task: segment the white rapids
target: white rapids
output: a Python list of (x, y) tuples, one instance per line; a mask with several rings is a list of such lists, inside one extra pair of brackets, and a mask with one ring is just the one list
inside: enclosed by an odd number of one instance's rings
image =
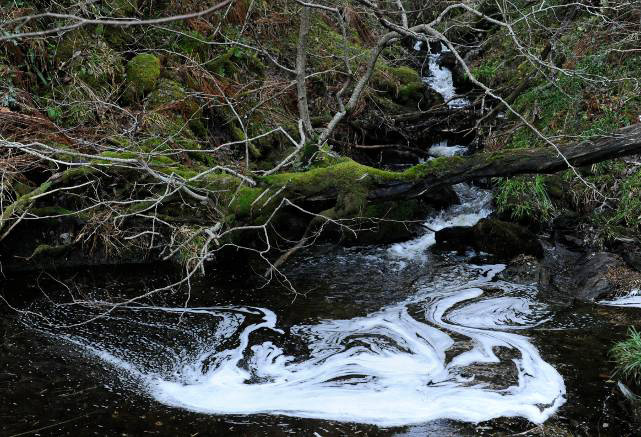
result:
[(641, 308), (641, 289), (636, 288), (631, 290), (627, 295), (618, 297), (614, 299), (608, 300), (602, 300), (597, 303), (608, 306), (624, 307), (635, 308)]
[(443, 156), (450, 157), (465, 154), (468, 149), (466, 146), (458, 145), (449, 145), (449, 141), (446, 139), (432, 145), (428, 151), (429, 156), (434, 157), (439, 157)]
[(452, 73), (450, 69), (443, 67), (438, 64), (438, 60), (442, 53), (446, 53), (450, 51), (446, 46), (442, 44), (441, 53), (431, 53), (427, 55), (427, 63), (429, 74), (423, 78), (424, 83), (441, 95), (450, 108), (463, 108), (469, 106), (469, 100), (463, 97), (457, 97), (456, 91), (454, 86)]
[(471, 186), (464, 184), (457, 184), (454, 188), (460, 200), (460, 205), (455, 205), (435, 216), (428, 219), (424, 224), (427, 230), (423, 235), (415, 239), (405, 242), (393, 244), (388, 251), (390, 255), (404, 259), (419, 259), (424, 260), (426, 250), (431, 246), (435, 244), (435, 231), (455, 226), (473, 226), (480, 220), (487, 217), (492, 213), (491, 204), (492, 198), (490, 192), (477, 189)]
[[(27, 320), (33, 327), (70, 342), (115, 368), (122, 377), (135, 379), (147, 394), (162, 404), (208, 414), (273, 414), (390, 426), (417, 424), (444, 418), (474, 423), (504, 416), (521, 417), (538, 424), (550, 418), (566, 400), (563, 377), (541, 357), (537, 349), (522, 332), (546, 322), (550, 314), (545, 305), (536, 301), (536, 288), (496, 280), (495, 275), (504, 269), (503, 265), (470, 265), (462, 263), (416, 286), (416, 291), (401, 302), (390, 304), (361, 317), (341, 320), (324, 320), (287, 327), (279, 325), (278, 314), (267, 308), (232, 305), (206, 308), (124, 307), (93, 325), (61, 330), (38, 319)], [(454, 224), (472, 223), (484, 215), (490, 198), (482, 191), (460, 185), (457, 189), (465, 202), (427, 222), (436, 228)], [(420, 253), (434, 241), (430, 231), (423, 239), (390, 248), (385, 257), (414, 254), (416, 263)], [(76, 306), (56, 306), (47, 317), (54, 323), (83, 318)], [(123, 336), (121, 332), (134, 332), (138, 335)], [(468, 208), (478, 208), (474, 215)], [(298, 345), (292, 354), (291, 344)]]

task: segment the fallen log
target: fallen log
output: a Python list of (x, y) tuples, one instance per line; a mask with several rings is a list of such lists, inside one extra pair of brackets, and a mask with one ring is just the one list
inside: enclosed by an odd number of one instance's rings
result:
[(373, 200), (415, 197), (428, 190), (481, 178), (514, 176), (525, 174), (551, 174), (568, 168), (568, 163), (575, 168), (625, 156), (641, 153), (641, 124), (635, 124), (619, 130), (607, 136), (593, 140), (559, 147), (558, 151), (552, 147), (529, 149), (512, 149), (474, 155), (467, 157), (443, 157), (438, 170), (427, 174), (415, 181), (392, 184), (382, 184), (369, 192), (368, 199)]
[(306, 172), (278, 174), (265, 180), (268, 185), (286, 187), (286, 192), (291, 198), (308, 202), (327, 202), (340, 197), (344, 193), (357, 191), (366, 195), (363, 199), (372, 202), (415, 198), (431, 190), (480, 178), (513, 176), (525, 174), (551, 174), (568, 168), (568, 164), (577, 167), (588, 165), (612, 159), (641, 153), (641, 124), (634, 124), (603, 137), (570, 145), (560, 146), (558, 150), (553, 147), (530, 149), (511, 149), (462, 157), (441, 157), (410, 168), (402, 172), (394, 172), (369, 167), (347, 160), (328, 167), (314, 169)]

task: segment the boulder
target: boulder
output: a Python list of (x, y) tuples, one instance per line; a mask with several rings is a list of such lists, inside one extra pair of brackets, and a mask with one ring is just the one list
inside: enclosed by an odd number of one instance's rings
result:
[(436, 232), (436, 248), (440, 250), (455, 250), (461, 253), (469, 248), (482, 252), (490, 253), (503, 260), (509, 260), (519, 255), (528, 255), (538, 258), (543, 258), (543, 249), (536, 235), (524, 227), (514, 224), (495, 219), (482, 219), (473, 227), (460, 226), (447, 228)]
[(132, 100), (145, 94), (153, 90), (160, 75), (161, 67), (159, 58), (151, 54), (143, 53), (137, 55), (127, 63), (126, 72), (127, 83), (128, 87), (126, 95), (126, 100)]
[(516, 224), (488, 218), (480, 220), (473, 228), (473, 234), (474, 248), (479, 251), (490, 253), (505, 259), (511, 259), (520, 254), (530, 255), (539, 258), (543, 258), (543, 249), (536, 235), (526, 228)]
[(576, 297), (581, 300), (586, 300), (591, 301), (596, 299), (601, 296), (609, 294), (615, 290), (615, 285), (607, 273), (611, 270), (621, 266), (623, 262), (621, 258), (611, 253), (602, 252), (587, 254), (577, 262), (573, 271), (572, 275), (576, 284)]
[(429, 190), (422, 194), (419, 198), (421, 201), (430, 206), (440, 209), (446, 208), (450, 206), (460, 204), (460, 200), (454, 189), (450, 186), (445, 186), (435, 190)]
[(454, 226), (437, 231), (435, 235), (436, 247), (438, 250), (455, 251), (462, 253), (469, 248), (474, 247), (474, 235), (473, 228), (468, 226)]
[(441, 67), (444, 67), (449, 69), (452, 70), (455, 68), (457, 61), (455, 55), (451, 52), (445, 52), (441, 53), (437, 60), (437, 64)]

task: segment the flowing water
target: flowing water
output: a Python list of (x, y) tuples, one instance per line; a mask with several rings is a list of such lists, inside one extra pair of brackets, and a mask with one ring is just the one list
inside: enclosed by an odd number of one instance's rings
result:
[[(139, 382), (144, 391), (158, 402), (198, 412), (214, 414), (276, 414), (393, 426), (447, 419), (476, 422), (503, 416), (520, 416), (541, 424), (565, 402), (565, 385), (558, 372), (541, 358), (536, 348), (518, 332), (544, 323), (549, 315), (545, 307), (533, 300), (534, 288), (492, 280), (503, 265), (460, 265), (453, 271), (440, 272), (438, 277), (419, 284), (408, 297), (359, 317), (282, 326), (277, 313), (266, 307), (235, 305), (195, 308), (171, 307), (126, 307), (90, 326), (61, 330), (58, 325), (79, 322), (93, 313), (74, 306), (39, 308), (47, 319), (28, 317), (24, 323), (80, 347)], [(453, 224), (472, 224), (486, 214), (487, 193), (461, 186), (460, 194), (476, 197), (427, 222), (428, 227), (439, 229)], [(432, 231), (411, 242), (392, 246), (386, 254), (358, 253), (349, 261), (358, 265), (360, 257), (374, 257), (373, 262), (386, 263), (386, 257), (399, 257), (410, 263), (425, 256), (424, 251), (434, 242)], [(282, 342), (303, 343), (306, 354), (288, 355)], [(471, 366), (488, 366), (509, 377), (497, 382), (491, 371), (475, 372)], [(511, 349), (516, 355), (507, 361), (497, 358), (494, 348)], [(168, 334), (181, 339), (176, 350), (168, 347), (164, 338)], [(118, 339), (122, 331), (140, 333), (138, 338)], [(181, 347), (189, 342), (189, 354)]]
[[(491, 193), (466, 185), (455, 187), (462, 202), (426, 220), (424, 234), (413, 240), (382, 247), (350, 248), (318, 247), (303, 254), (285, 270), (299, 294), (286, 293), (275, 284), (249, 289), (237, 281), (195, 283), (188, 301), (184, 294), (156, 296), (139, 305), (122, 307), (90, 323), (82, 323), (105, 311), (100, 299), (122, 299), (136, 293), (136, 280), (101, 278), (96, 287), (82, 285), (55, 296), (43, 290), (21, 315), (9, 312), (2, 319), (0, 371), (0, 432), (7, 435), (35, 430), (38, 435), (220, 435), (361, 435), (537, 435), (542, 430), (551, 435), (633, 435), (616, 401), (617, 385), (608, 379), (607, 348), (641, 312), (640, 293), (594, 305), (560, 305), (554, 297), (542, 295), (532, 281), (511, 282), (502, 265), (473, 253), (463, 255), (433, 252), (434, 231), (452, 226), (472, 225), (491, 213)], [(449, 71), (438, 66), (436, 55), (428, 55), (430, 73), (425, 82), (444, 95), (452, 108), (468, 104), (456, 96)], [(464, 148), (441, 142), (432, 147), (431, 155), (449, 156), (464, 152)], [(70, 296), (93, 303), (69, 304)], [(142, 283), (154, 278), (141, 276)]]
[[(599, 331), (582, 340), (579, 346), (594, 353), (593, 342), (607, 346), (612, 337), (597, 309), (576, 309), (568, 313), (540, 295), (535, 285), (513, 283), (502, 278), (503, 264), (480, 264), (468, 255), (431, 253), (435, 235), (430, 230), (414, 240), (378, 248), (335, 248), (307, 253), (287, 271), (302, 295), (295, 297), (273, 288), (246, 290), (197, 284), (189, 307), (183, 307), (185, 296), (176, 296), (138, 306), (125, 306), (91, 323), (77, 325), (104, 310), (100, 305), (59, 304), (52, 298), (37, 299), (16, 321), (30, 334), (58, 347), (55, 353), (72, 358), (64, 368), (70, 381), (77, 377), (71, 368), (99, 366), (92, 379), (102, 393), (94, 405), (101, 408), (105, 398), (118, 405), (124, 398), (138, 408), (148, 402), (161, 418), (153, 423), (175, 422), (177, 411), (186, 418), (172, 433), (185, 434), (198, 424), (217, 433), (278, 435), (282, 432), (327, 435), (361, 432), (424, 435), (470, 435), (502, 429), (523, 431), (549, 420), (569, 428), (567, 417), (587, 428), (588, 417), (580, 419), (584, 401), (595, 410), (608, 394), (602, 377), (589, 382), (599, 386), (577, 402), (577, 375), (567, 377), (568, 365), (575, 371), (591, 365), (595, 368), (578, 377), (592, 377), (607, 368), (607, 359), (601, 350), (597, 363), (559, 350), (596, 327)], [(434, 230), (455, 225), (470, 225), (489, 214), (491, 197), (486, 191), (465, 185), (455, 187), (463, 202), (428, 219), (424, 225)], [(94, 301), (102, 298), (102, 290), (86, 291)], [(564, 410), (570, 388), (575, 402)], [(144, 414), (125, 420), (130, 425), (140, 422)], [(103, 426), (113, 426), (113, 416)]]
[[(439, 58), (445, 53), (451, 52), (445, 45), (441, 43), (440, 50), (433, 53), (428, 53), (425, 61), (427, 64), (427, 73), (423, 79), (425, 84), (440, 94), (450, 108), (464, 108), (470, 104), (469, 100), (464, 97), (458, 96), (454, 85), (452, 71), (444, 66), (439, 65)], [(422, 44), (417, 43), (414, 48), (420, 51)]]

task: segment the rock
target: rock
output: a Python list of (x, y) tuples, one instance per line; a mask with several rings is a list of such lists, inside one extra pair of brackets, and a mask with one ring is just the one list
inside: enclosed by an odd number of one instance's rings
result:
[(474, 246), (474, 233), (472, 227), (464, 226), (455, 226), (440, 230), (435, 233), (436, 247), (438, 250), (455, 251), (462, 253), (467, 249)]
[(576, 295), (577, 299), (592, 301), (615, 290), (615, 285), (607, 273), (614, 268), (622, 266), (623, 260), (619, 257), (613, 254), (605, 252), (589, 253), (577, 262), (572, 273), (577, 288)]
[(128, 93), (134, 96), (127, 96), (129, 98), (142, 95), (151, 91), (155, 86), (160, 74), (160, 59), (151, 54), (143, 53), (137, 55), (127, 63), (126, 72), (128, 87)]
[(473, 228), (474, 248), (479, 251), (487, 252), (509, 260), (520, 254), (530, 255), (539, 258), (543, 258), (543, 249), (536, 235), (527, 229), (519, 225), (495, 219), (481, 219)]
[(445, 208), (450, 206), (460, 204), (460, 200), (454, 189), (450, 186), (446, 186), (435, 190), (429, 190), (422, 194), (419, 198), (422, 202), (439, 209)]
[(510, 282), (529, 285), (530, 284), (534, 284), (542, 279), (545, 280), (545, 277), (542, 278), (541, 272), (542, 274), (541, 262), (533, 256), (527, 255), (519, 255), (510, 262), (504, 271), (499, 274), (499, 278), (504, 279)]
[(621, 255), (626, 264), (637, 272), (641, 272), (641, 248), (634, 245), (629, 244), (625, 244), (616, 252)]
[(525, 228), (515, 224), (495, 219), (483, 219), (472, 227), (451, 227), (436, 232), (435, 237), (437, 250), (454, 250), (461, 252), (468, 248), (472, 248), (479, 252), (484, 252), (492, 254), (503, 260), (509, 260), (519, 255), (528, 255), (539, 258), (543, 258), (543, 249), (536, 235)]
[(582, 252), (570, 250), (557, 242), (555, 247), (546, 252), (539, 279), (539, 289), (558, 298), (563, 298), (567, 301), (577, 300), (590, 302), (628, 293), (632, 289), (641, 287), (641, 274), (629, 268), (621, 256), (607, 252)]
[(447, 68), (451, 70), (455, 68), (457, 61), (455, 55), (451, 52), (444, 52), (438, 57), (437, 61), (437, 65), (441, 67)]

